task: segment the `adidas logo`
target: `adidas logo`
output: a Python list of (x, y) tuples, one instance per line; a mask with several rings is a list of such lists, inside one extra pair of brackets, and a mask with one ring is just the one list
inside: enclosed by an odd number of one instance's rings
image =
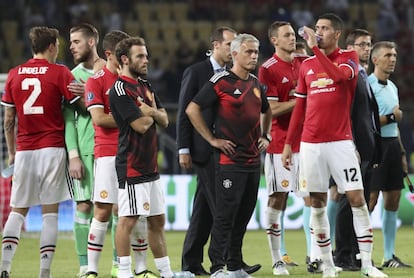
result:
[(286, 83), (290, 81), (289, 80), (287, 77), (283, 77), (282, 82), (282, 83)]
[(243, 93), (238, 89), (237, 89), (232, 93), (235, 95), (240, 95)]
[(45, 255), (42, 255), (41, 259), (48, 259), (48, 255), (47, 254), (43, 254)]
[(311, 69), (305, 74), (309, 75), (314, 74), (313, 70)]
[(12, 246), (9, 244), (10, 245), (6, 245), (3, 249), (4, 250), (12, 250)]

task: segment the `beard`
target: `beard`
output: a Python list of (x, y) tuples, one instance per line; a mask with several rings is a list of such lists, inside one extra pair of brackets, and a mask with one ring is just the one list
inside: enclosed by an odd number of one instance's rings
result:
[(77, 64), (85, 62), (92, 56), (92, 51), (89, 47), (84, 53), (82, 53), (80, 57), (76, 59), (75, 57), (74, 61)]
[(133, 65), (129, 65), (129, 70), (131, 74), (135, 79), (139, 77), (143, 77), (147, 75), (147, 71), (141, 70), (137, 67), (132, 64)]

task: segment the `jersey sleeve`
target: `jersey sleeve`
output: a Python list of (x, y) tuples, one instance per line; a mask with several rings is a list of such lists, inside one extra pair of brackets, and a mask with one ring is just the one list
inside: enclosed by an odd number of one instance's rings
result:
[(59, 86), (60, 84), (60, 89), (64, 97), (67, 101), (68, 103), (72, 104), (78, 100), (80, 99), (80, 97), (73, 94), (67, 87), (67, 85), (73, 82), (77, 82), (75, 78), (69, 69), (65, 66), (61, 65), (56, 65), (62, 69), (57, 69), (62, 71), (62, 75), (61, 73), (60, 79)]
[(4, 91), (2, 95), (1, 102), (2, 104), (9, 107), (13, 107), (15, 106), (12, 93), (11, 94), (12, 89), (11, 86), (13, 77), (14, 77), (15, 72), (14, 70), (10, 70), (5, 84)]
[[(113, 86), (109, 95), (110, 99), (110, 105), (112, 112), (116, 111), (122, 121), (128, 123), (128, 125), (135, 120), (143, 116), (138, 104), (134, 102), (132, 98), (128, 95), (123, 93), (118, 94), (117, 90), (125, 91), (124, 87), (120, 89), (118, 86)], [(122, 86), (125, 86), (125, 83), (122, 83)]]
[(291, 145), (298, 140), (300, 140), (301, 132), (302, 134), (303, 125), (306, 109), (306, 98), (297, 98), (295, 106), (293, 110), (291, 120), (288, 129), (287, 137), (286, 138), (285, 143)]
[[(299, 72), (298, 80), (297, 82), (297, 86), (295, 89), (295, 96), (301, 98), (306, 97), (307, 88), (306, 86), (305, 77), (304, 70), (305, 72), (305, 67), (303, 66), (301, 66)], [(303, 65), (305, 65), (304, 63)]]
[(267, 87), (266, 90), (266, 95), (268, 100), (271, 100), (278, 101), (279, 99), (276, 83), (276, 78), (270, 73), (268, 69), (264, 67), (260, 67), (258, 77), (261, 83), (265, 85)]
[(320, 50), (318, 47), (313, 47), (312, 49), (315, 55), (331, 79), (335, 82), (341, 82), (347, 80), (353, 79), (357, 70), (357, 66), (359, 62), (355, 51), (349, 53), (353, 53), (346, 62), (342, 63), (337, 66), (324, 54)]
[(214, 86), (215, 84), (210, 81), (207, 81), (200, 90), (198, 94), (194, 97), (192, 101), (204, 108), (212, 105), (217, 101), (218, 97), (215, 90)]
[(101, 107), (103, 108), (105, 103), (104, 102), (103, 95), (101, 94), (105, 93), (102, 89), (101, 82), (100, 84), (99, 79), (91, 77), (87, 81), (85, 85), (85, 95), (84, 97), (85, 101), (85, 105), (88, 111), (92, 108), (95, 107)]
[(266, 113), (266, 112), (269, 108), (269, 104), (268, 100), (266, 96), (266, 91), (267, 89), (265, 85), (264, 84), (260, 84), (261, 97), (262, 101), (261, 111), (262, 113)]
[(65, 101), (64, 103), (63, 112), (64, 119), (65, 123), (65, 140), (67, 151), (70, 152), (74, 150), (78, 151), (79, 149), (78, 143), (78, 139), (76, 127), (76, 118), (75, 116), (76, 110), (74, 106)]
[(154, 93), (154, 96), (157, 109), (161, 109), (164, 108), (164, 107), (160, 99), (157, 94)]
[(67, 67), (60, 65), (62, 69), (61, 81), (59, 83), (61, 87), (60, 88), (65, 99), (63, 107), (63, 113), (65, 124), (65, 142), (68, 153), (74, 150), (78, 152), (79, 151), (77, 131), (76, 130), (76, 116), (75, 118), (76, 109), (73, 103), (80, 99), (80, 97), (75, 95), (67, 89), (67, 85), (73, 82), (77, 82), (73, 75)]

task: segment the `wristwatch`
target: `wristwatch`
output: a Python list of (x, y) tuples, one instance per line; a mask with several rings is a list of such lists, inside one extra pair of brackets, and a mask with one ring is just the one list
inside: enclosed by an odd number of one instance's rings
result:
[(262, 137), (269, 141), (269, 144), (272, 140), (272, 136), (268, 133), (264, 133), (263, 132)]
[(386, 115), (387, 123), (392, 123), (396, 122), (395, 115), (394, 113), (391, 113)]

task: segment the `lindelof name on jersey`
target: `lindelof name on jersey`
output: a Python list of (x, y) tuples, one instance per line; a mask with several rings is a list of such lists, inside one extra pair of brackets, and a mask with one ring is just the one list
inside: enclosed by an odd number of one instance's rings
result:
[(336, 90), (336, 88), (334, 87), (328, 87), (334, 83), (332, 79), (330, 78), (323, 77), (311, 82), (310, 87), (311, 89), (310, 94), (325, 93), (332, 92)]
[(49, 67), (19, 67), (18, 72), (18, 74), (45, 74), (47, 72), (48, 68)]

